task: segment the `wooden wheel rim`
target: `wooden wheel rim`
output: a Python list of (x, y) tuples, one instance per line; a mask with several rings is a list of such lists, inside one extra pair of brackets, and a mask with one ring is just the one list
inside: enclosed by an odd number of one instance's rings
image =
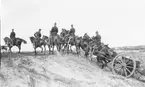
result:
[[(116, 72), (114, 67), (115, 61), (116, 61), (118, 57), (125, 55), (129, 55), (131, 58), (133, 58), (133, 56), (128, 54), (119, 54), (113, 59), (112, 64), (112, 70), (114, 74), (117, 74), (117, 72)], [(131, 59), (133, 63), (133, 70), (129, 72), (131, 73), (125, 77), (130, 77), (132, 74), (133, 76), (133, 74), (135, 71), (136, 67), (136, 63), (134, 59), (132, 59)]]

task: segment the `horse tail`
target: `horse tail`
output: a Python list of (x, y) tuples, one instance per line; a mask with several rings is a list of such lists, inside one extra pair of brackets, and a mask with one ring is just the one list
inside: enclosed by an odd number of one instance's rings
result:
[(25, 44), (28, 44), (26, 43), (28, 42), (23, 39), (20, 40)]
[(22, 41), (24, 44), (27, 44), (27, 40), (26, 42), (23, 38)]

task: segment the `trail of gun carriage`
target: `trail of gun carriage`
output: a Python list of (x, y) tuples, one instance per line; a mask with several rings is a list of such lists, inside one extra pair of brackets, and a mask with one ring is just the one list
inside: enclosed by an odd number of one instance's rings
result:
[[(91, 37), (85, 32), (84, 36), (75, 35), (75, 29), (72, 24), (70, 30), (62, 29), (59, 35), (57, 25), (55, 22), (51, 30), (49, 35), (42, 35), (40, 29), (32, 36), (27, 37), (29, 38), (35, 52), (25, 52), (21, 51), (21, 47), (29, 42), (25, 40), (16, 36), (14, 29), (13, 28), (9, 38), (8, 36), (4, 38), (5, 45), (0, 45), (1, 53), (1, 60), (0, 83), (0, 87), (61, 87), (59, 86), (68, 87), (107, 87), (145, 87), (145, 59), (144, 61), (145, 55), (145, 46), (123, 47), (114, 48), (110, 48), (109, 45), (102, 42), (101, 39), (102, 37), (97, 30), (95, 36)], [(18, 53), (11, 50), (14, 46), (18, 47)], [(37, 51), (37, 48), (41, 48), (41, 52)]]

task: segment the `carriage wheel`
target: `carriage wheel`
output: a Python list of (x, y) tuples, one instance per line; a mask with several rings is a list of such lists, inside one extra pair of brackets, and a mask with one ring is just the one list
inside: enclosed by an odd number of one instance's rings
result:
[(133, 59), (133, 56), (131, 55), (122, 54), (118, 55), (113, 59), (112, 64), (112, 70), (114, 74), (118, 74), (123, 76), (128, 77), (132, 76), (135, 71), (136, 67), (136, 63)]

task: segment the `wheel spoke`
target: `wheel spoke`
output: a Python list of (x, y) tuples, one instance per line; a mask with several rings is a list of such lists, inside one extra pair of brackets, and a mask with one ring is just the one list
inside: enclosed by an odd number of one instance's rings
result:
[(119, 69), (123, 67), (121, 66), (114, 66), (115, 69)]
[(130, 73), (131, 73), (130, 69), (129, 71), (127, 67), (126, 70)]
[(130, 68), (134, 68), (131, 66), (126, 66), (126, 67)]
[(115, 61), (121, 64), (122, 63), (119, 59), (118, 61)]
[(123, 68), (121, 68), (120, 72), (121, 70), (121, 77), (123, 73)]
[(128, 65), (133, 64), (133, 62), (132, 61), (128, 61), (127, 64)]
[(124, 67), (125, 76), (127, 76), (127, 73), (125, 68)]

